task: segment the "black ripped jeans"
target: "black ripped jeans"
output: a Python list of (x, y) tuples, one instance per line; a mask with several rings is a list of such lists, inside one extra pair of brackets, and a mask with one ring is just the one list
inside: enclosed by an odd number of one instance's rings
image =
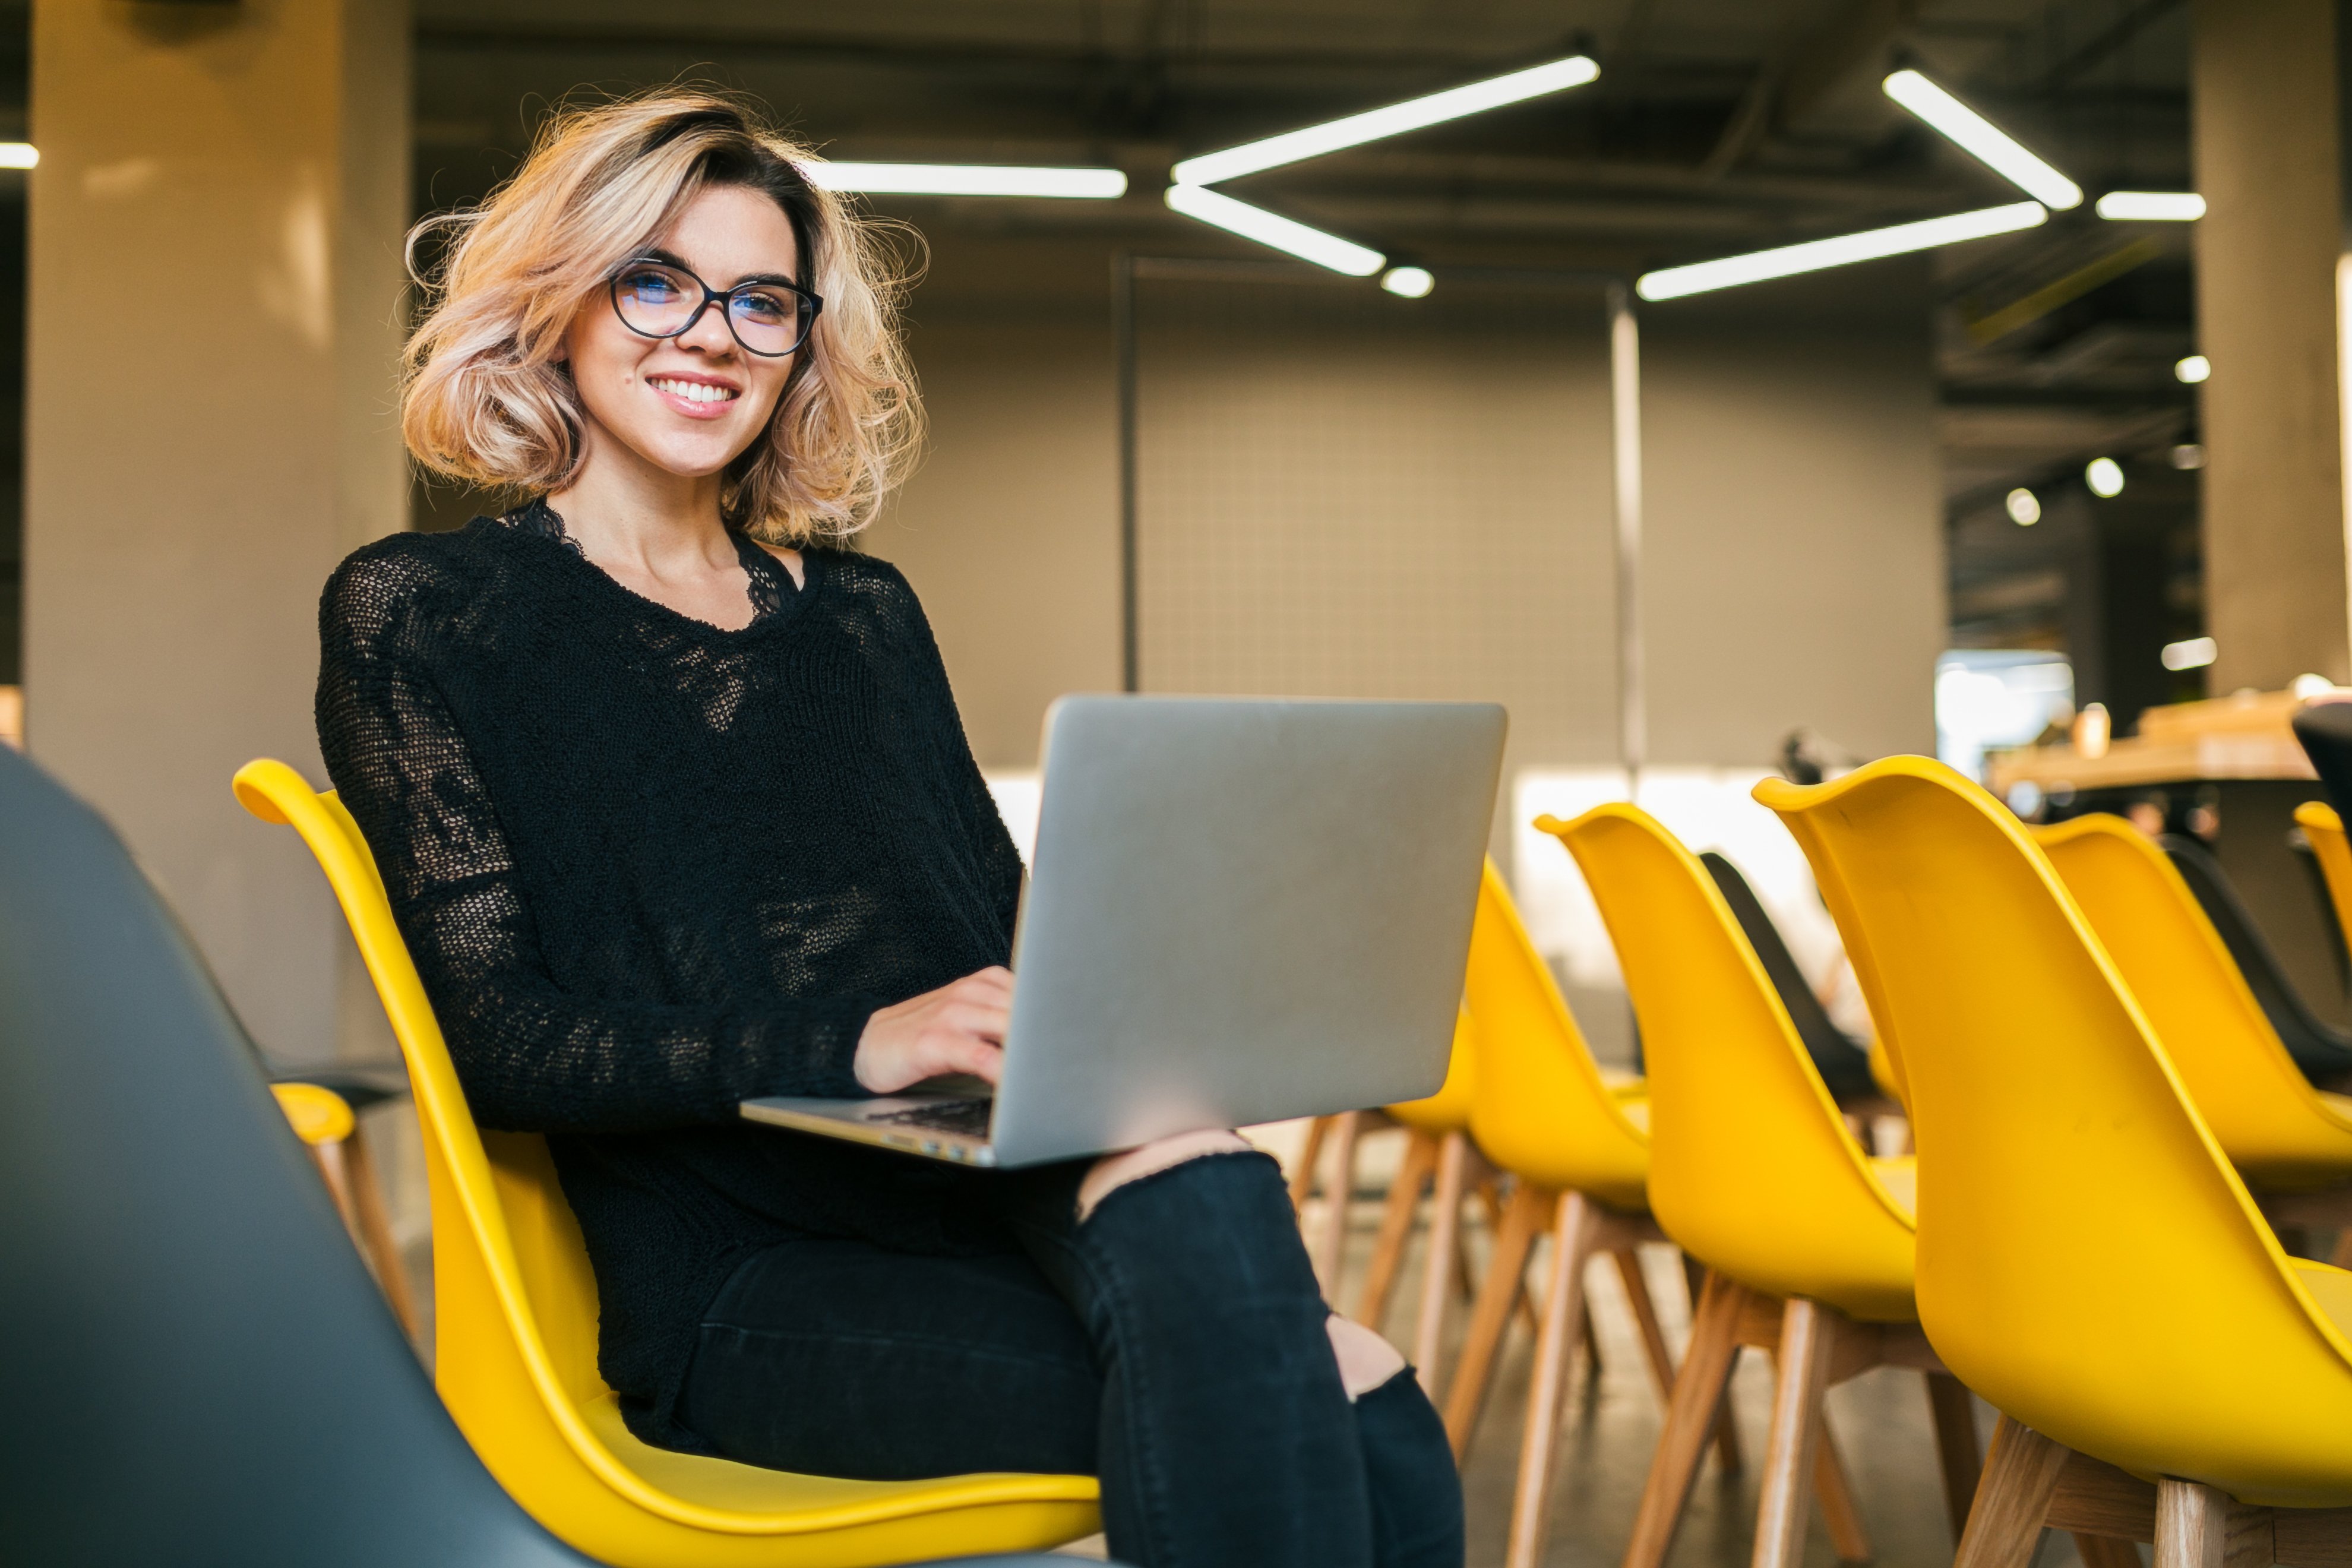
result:
[(708, 1310), (678, 1409), (681, 1421), (725, 1457), (777, 1468), (871, 1479), (1004, 1470), (1098, 1474), (1110, 1552), (1142, 1568), (1462, 1568), (1462, 1499), (1443, 1426), (1409, 1371), (1350, 1403), (1324, 1327), (1327, 1315), (1276, 1166), (1260, 1153), (1200, 1156), (1115, 1189), (1083, 1224), (1075, 1215), (1081, 1165), (996, 1177), (1017, 1251), (971, 1258), (915, 1257), (843, 1238), (800, 1238), (759, 1253), (736, 1271)]

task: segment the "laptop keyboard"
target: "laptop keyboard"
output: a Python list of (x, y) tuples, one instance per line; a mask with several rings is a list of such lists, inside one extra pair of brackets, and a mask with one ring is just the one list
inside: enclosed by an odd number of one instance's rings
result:
[(984, 1097), (940, 1101), (897, 1111), (872, 1115), (870, 1122), (906, 1125), (985, 1139), (990, 1133), (992, 1116), (992, 1100)]

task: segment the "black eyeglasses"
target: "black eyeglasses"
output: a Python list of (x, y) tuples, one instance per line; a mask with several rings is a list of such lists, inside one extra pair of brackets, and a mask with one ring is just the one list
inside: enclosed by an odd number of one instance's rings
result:
[(689, 268), (667, 260), (645, 257), (629, 262), (615, 273), (609, 287), (615, 313), (630, 331), (652, 339), (676, 339), (692, 329), (707, 309), (717, 304), (732, 337), (748, 353), (763, 358), (790, 354), (805, 341), (824, 304), (819, 295), (785, 280), (751, 280), (723, 292), (713, 289)]

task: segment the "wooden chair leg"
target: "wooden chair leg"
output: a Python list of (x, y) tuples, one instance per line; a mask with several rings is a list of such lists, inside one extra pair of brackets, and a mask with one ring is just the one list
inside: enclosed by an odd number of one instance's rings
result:
[(1305, 1204), (1314, 1190), (1317, 1164), (1325, 1141), (1337, 1117), (1322, 1116), (1312, 1119), (1307, 1130), (1305, 1144), (1290, 1177), (1290, 1196), (1294, 1210), (1303, 1217)]
[(1509, 1530), (1506, 1568), (1535, 1568), (1540, 1559), (1553, 1450), (1570, 1354), (1590, 1322), (1582, 1280), (1597, 1240), (1598, 1218), (1591, 1201), (1572, 1191), (1559, 1197), (1554, 1239)]
[(1438, 1149), (1433, 1209), (1412, 1355), (1423, 1390), (1433, 1402), (1440, 1397), (1442, 1387), (1439, 1370), (1445, 1309), (1451, 1298), (1469, 1151), (1467, 1134), (1459, 1131), (1446, 1133)]
[(347, 1161), (341, 1142), (305, 1144), (338, 1213), (347, 1229), (356, 1240), (358, 1234), (350, 1192)]
[(418, 1315), (409, 1279), (391, 1227), (388, 1211), (362, 1125), (356, 1124), (345, 1145), (346, 1175), (357, 1235), (377, 1277), (379, 1287), (404, 1332), (414, 1343), (419, 1331)]
[[(1506, 1200), (1501, 1196), (1499, 1181), (1491, 1179), (1481, 1183), (1476, 1189), (1486, 1214), (1490, 1230), (1499, 1234), (1507, 1207)], [(1517, 1299), (1517, 1310), (1522, 1322), (1531, 1335), (1538, 1331), (1540, 1310), (1529, 1290)], [(1465, 1279), (1471, 1270), (1465, 1259)], [(1465, 1292), (1475, 1295), (1475, 1290)]]
[(1355, 1152), (1363, 1118), (1362, 1113), (1350, 1111), (1337, 1116), (1332, 1137), (1331, 1174), (1326, 1184), (1325, 1219), (1318, 1242), (1314, 1265), (1327, 1299), (1336, 1306), (1339, 1298), (1354, 1175)]
[(1874, 1555), (1865, 1526), (1853, 1498), (1849, 1478), (1824, 1417), (1821, 1424), (1813, 1469), (1812, 1489), (1836, 1555), (1842, 1563), (1867, 1563)]
[(1445, 1423), (1458, 1464), (1466, 1450), (1487, 1392), (1496, 1355), (1514, 1306), (1525, 1289), (1524, 1271), (1534, 1240), (1551, 1220), (1555, 1199), (1530, 1185), (1520, 1184), (1503, 1212), (1492, 1257), (1475, 1302), (1460, 1358), (1449, 1384)]
[(1721, 1407), (1738, 1347), (1738, 1334), (1748, 1292), (1734, 1282), (1709, 1272), (1699, 1289), (1688, 1349), (1675, 1379), (1662, 1434), (1645, 1483), (1623, 1568), (1658, 1568), (1667, 1555), (1686, 1505), (1700, 1458)]
[(1790, 1298), (1784, 1303), (1776, 1378), (1751, 1568), (1797, 1568), (1801, 1559), (1822, 1419), (1822, 1396), (1839, 1322), (1832, 1310), (1803, 1298)]
[[(1727, 1400), (1717, 1411), (1713, 1436), (1719, 1464), (1727, 1475), (1739, 1475), (1744, 1468), (1744, 1460), (1735, 1414)], [(1686, 1253), (1678, 1255), (1691, 1305), (1692, 1321), (1695, 1324), (1705, 1276), (1704, 1267)]]
[(1383, 1326), (1403, 1257), (1419, 1210), (1422, 1194), (1438, 1158), (1438, 1139), (1416, 1129), (1409, 1129), (1403, 1161), (1388, 1194), (1379, 1234), (1355, 1314), (1357, 1320), (1378, 1331)]
[(1955, 1568), (2028, 1568), (2070, 1450), (2004, 1415), (1999, 1421), (1957, 1554)]
[(2158, 1482), (2153, 1568), (2266, 1568), (2272, 1559), (2272, 1521), (2267, 1510), (2233, 1508), (2228, 1494), (2210, 1485), (2161, 1477)]
[[(1964, 1536), (1969, 1510), (1980, 1482), (1982, 1464), (1978, 1444), (1973, 1395), (1958, 1379), (1946, 1373), (1924, 1373), (1942, 1476), (1948, 1518), (1956, 1545)], [(2085, 1568), (2099, 1568), (2086, 1562)]]
[(1647, 1360), (1662, 1405), (1670, 1401), (1675, 1375), (1674, 1364), (1636, 1250), (1631, 1246), (1613, 1250), (1612, 1258), (1633, 1313)]

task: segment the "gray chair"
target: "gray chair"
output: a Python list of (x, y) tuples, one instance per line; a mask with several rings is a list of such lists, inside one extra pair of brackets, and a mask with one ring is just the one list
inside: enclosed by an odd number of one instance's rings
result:
[[(103, 822), (24, 759), (0, 747), (0, 1558), (48, 1568), (170, 1563), (173, 1567), (579, 1568), (587, 1562), (526, 1517), (479, 1465), (409, 1350), (269, 1092), (256, 1056), (191, 947)], [(988, 1560), (1002, 1568), (1069, 1562), (1024, 1555)]]

